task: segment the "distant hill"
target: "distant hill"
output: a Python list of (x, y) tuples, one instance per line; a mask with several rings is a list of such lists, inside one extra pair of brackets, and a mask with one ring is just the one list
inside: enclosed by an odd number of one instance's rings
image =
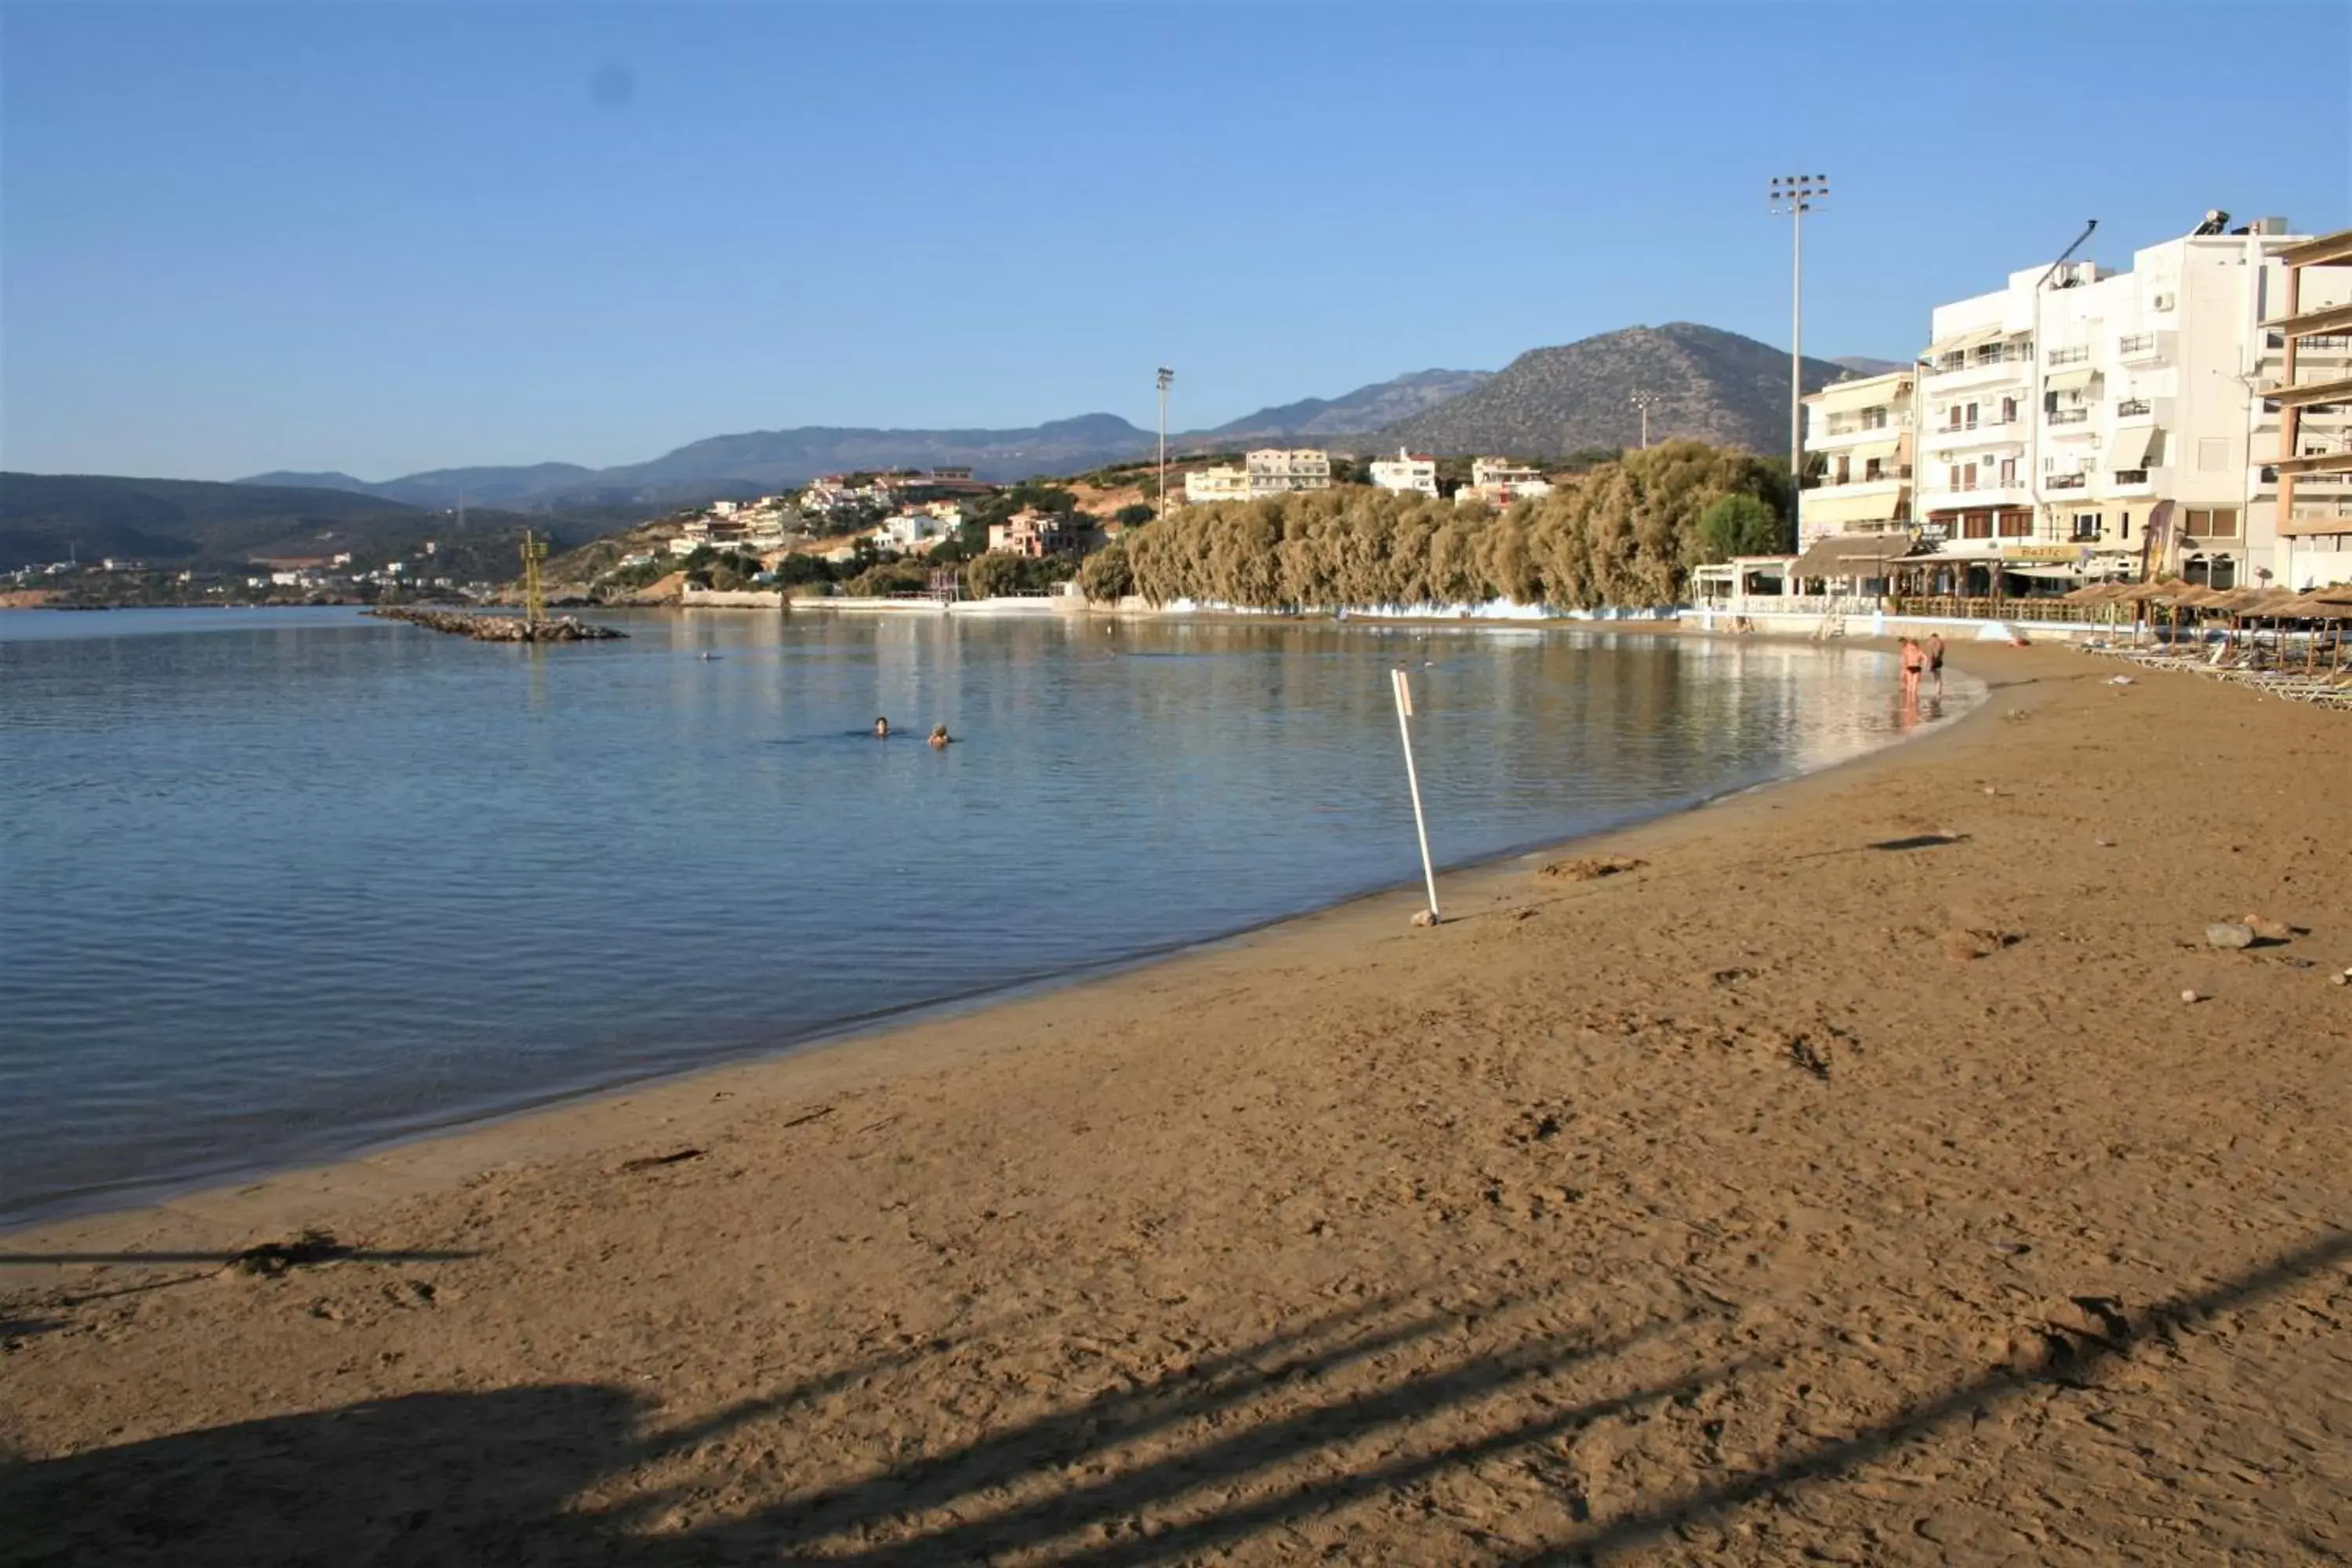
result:
[(373, 484), (339, 474), (257, 476), (244, 484), (271, 483), (296, 477), (401, 503), (449, 509), (460, 503), (541, 508), (583, 502), (656, 505), (779, 491), (830, 472), (898, 468), (971, 467), (980, 478), (1003, 481), (1082, 470), (1138, 455), (1157, 438), (1114, 415), (1094, 414), (1024, 428), (925, 430), (816, 426), (720, 436), (692, 443), (646, 462), (596, 469), (563, 463), (434, 470)]
[[(1029, 427), (933, 429), (814, 426), (723, 435), (691, 443), (646, 462), (596, 468), (563, 463), (431, 470), (382, 481), (366, 481), (341, 472), (274, 471), (238, 481), (246, 485), (320, 488), (434, 509), (495, 506), (527, 510), (664, 506), (791, 489), (827, 472), (961, 466), (998, 483), (1084, 471), (1144, 455), (1155, 447), (1157, 436), (1114, 415), (1097, 413)], [(1172, 437), (1191, 446), (1301, 437), (1318, 440), (1365, 432), (1446, 402), (1482, 384), (1492, 372), (1433, 370), (1410, 374), (1330, 399), (1313, 398), (1261, 411), (1215, 428)]]
[(1835, 356), (1829, 362), (1852, 373), (1857, 377), (1865, 378), (1905, 368), (1907, 362), (1875, 358), (1865, 356)]
[(444, 514), (339, 489), (92, 476), (60, 476), (0, 472), (0, 571), (74, 558), (90, 562), (110, 556), (159, 564), (234, 563), (259, 555), (330, 555), (348, 551), (362, 557), (411, 549), (425, 540), (504, 542), (527, 526), (542, 527), (561, 540), (590, 530), (488, 510), (470, 515), (464, 533)]
[[(1641, 416), (1631, 401), (1638, 390), (1653, 395), (1648, 423), (1653, 442), (1678, 436), (1769, 455), (1787, 450), (1789, 363), (1787, 353), (1738, 334), (1686, 321), (1658, 327), (1633, 327), (1524, 353), (1499, 374), (1467, 394), (1382, 428), (1379, 439), (1443, 455), (1504, 453), (1534, 456), (1636, 444)], [(1811, 391), (1847, 374), (1836, 363), (1809, 358), (1804, 362), (1803, 386)]]
[(1263, 409), (1205, 431), (1187, 432), (1181, 438), (1189, 445), (1261, 439), (1359, 435), (1377, 430), (1469, 393), (1491, 379), (1495, 372), (1433, 370), (1407, 374), (1385, 382), (1366, 385), (1335, 399), (1312, 398)]

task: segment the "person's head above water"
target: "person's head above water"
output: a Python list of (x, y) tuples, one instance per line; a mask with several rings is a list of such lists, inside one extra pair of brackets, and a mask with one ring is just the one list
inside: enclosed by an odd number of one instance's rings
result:
[(935, 747), (943, 747), (951, 742), (952, 739), (944, 724), (936, 725), (929, 737), (929, 744)]
[(877, 717), (873, 723), (873, 734), (877, 737), (887, 737), (890, 732), (888, 721), (886, 717)]

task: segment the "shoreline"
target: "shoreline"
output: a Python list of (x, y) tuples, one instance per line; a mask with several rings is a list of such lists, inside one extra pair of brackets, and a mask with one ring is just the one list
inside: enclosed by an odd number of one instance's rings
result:
[[(1539, 854), (1448, 878), (1446, 923), (1412, 930), (1403, 896), (1377, 896), (1112, 977), (784, 1059), (723, 1068), (359, 1161), (48, 1231), (0, 1290), (1, 1559), (205, 1567), (317, 1561), (988, 1562), (1116, 1568), (1150, 1562), (2131, 1561), (2286, 1563), (2352, 1552), (2351, 1370), (2340, 1332), (2352, 1308), (2352, 722), (2184, 672), (2137, 676), (2063, 648), (1955, 648), (1991, 694), (1966, 721), (1841, 765), (1578, 844), (1634, 863), (1611, 875), (1546, 874)], [(2222, 949), (2205, 928), (2249, 915), (2277, 934)]]
[[(355, 1138), (339, 1149), (308, 1157), (176, 1180), (167, 1177), (131, 1184), (85, 1203), (68, 1198), (19, 1220), (0, 1221), (0, 1250), (35, 1250), (27, 1243), (60, 1231), (131, 1225), (146, 1235), (145, 1218), (187, 1208), (225, 1211), (289, 1182), (342, 1191), (349, 1168), (376, 1165), (419, 1145), (458, 1140), (483, 1140), (482, 1166), (506, 1163), (495, 1151), (501, 1133), (522, 1123), (589, 1109), (720, 1074), (780, 1068), (806, 1057), (875, 1045), (906, 1033), (951, 1026), (998, 1008), (1045, 1000), (1067, 991), (1106, 984), (1192, 957), (1280, 938), (1286, 930), (1360, 910), (1409, 892), (1421, 902), (1421, 882), (1409, 878), (1197, 940), (1181, 940), (947, 998), (816, 1026), (807, 1034), (750, 1052), (693, 1066), (546, 1090), (504, 1106), (459, 1110), (414, 1127)], [(1980, 720), (1993, 690), (1955, 662), (1962, 684), (1951, 696), (1959, 710), (1853, 757), (1764, 781), (1727, 786), (1713, 795), (1564, 839), (1548, 840), (1439, 868), (1442, 894), (1466, 887), (1475, 898), (1528, 863), (1576, 852), (1606, 852), (1622, 837), (1758, 795), (1783, 791), (1823, 775), (1843, 774), (1941, 738)], [(269, 1202), (257, 1224), (300, 1226)], [(15, 1286), (23, 1266), (0, 1260), (0, 1293)], [(1672, 622), (1623, 627), (1645, 635), (1675, 636)], [(1852, 646), (1891, 653), (1894, 644), (1857, 638)], [(1454, 622), (1402, 623), (1406, 629), (1454, 626)], [(1526, 629), (1593, 631), (1597, 624)], [(1472, 625), (1463, 630), (1516, 629)]]

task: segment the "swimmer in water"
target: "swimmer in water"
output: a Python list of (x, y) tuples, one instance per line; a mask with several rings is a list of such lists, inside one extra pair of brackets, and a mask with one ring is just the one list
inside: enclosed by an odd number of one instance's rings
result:
[(877, 717), (874, 722), (872, 732), (876, 738), (887, 738), (891, 732), (887, 717)]
[(929, 738), (929, 744), (935, 749), (941, 749), (951, 743), (953, 740), (944, 724), (936, 725)]

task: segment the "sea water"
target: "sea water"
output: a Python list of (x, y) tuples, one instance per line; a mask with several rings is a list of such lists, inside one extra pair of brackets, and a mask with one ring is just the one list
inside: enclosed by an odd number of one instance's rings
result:
[[(1419, 877), (1390, 671), (1408, 668), (1430, 840), (1441, 865), (1473, 862), (1633, 820), (1855, 755), (1906, 728), (1887, 657), (1869, 651), (1611, 632), (722, 611), (611, 616), (628, 641), (544, 647), (493, 646), (328, 610), (0, 613), (0, 1222), (126, 1203), (631, 1079), (777, 1049), (901, 1012), (1131, 961)], [(934, 751), (922, 737), (941, 722), (958, 743)]]

